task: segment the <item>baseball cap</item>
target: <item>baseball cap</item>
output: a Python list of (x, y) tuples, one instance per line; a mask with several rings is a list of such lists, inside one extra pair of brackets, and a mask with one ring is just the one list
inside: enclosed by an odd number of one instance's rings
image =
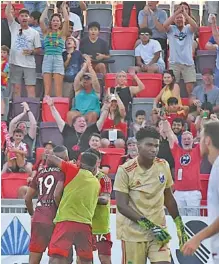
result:
[(208, 74), (213, 75), (214, 74), (212, 69), (210, 68), (204, 68), (202, 71), (202, 75)]
[(82, 77), (83, 79), (87, 80), (91, 79), (91, 77), (90, 73), (84, 73)]
[(135, 137), (132, 137), (128, 138), (128, 139), (126, 143), (127, 145), (132, 144), (136, 144), (137, 142), (136, 138)]
[(43, 145), (43, 147), (44, 147), (49, 144), (52, 145), (53, 149), (55, 146), (55, 144), (51, 141), (47, 141), (49, 142), (45, 142)]
[(110, 101), (110, 102), (115, 101), (117, 101), (117, 99), (115, 95), (116, 94), (111, 94)]

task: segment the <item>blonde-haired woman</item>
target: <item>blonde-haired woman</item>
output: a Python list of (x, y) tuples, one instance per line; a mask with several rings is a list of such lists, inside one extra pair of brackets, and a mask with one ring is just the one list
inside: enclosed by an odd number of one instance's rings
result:
[(129, 105), (132, 101), (132, 98), (137, 94), (146, 88), (145, 87), (145, 86), (135, 73), (135, 71), (131, 71), (129, 74), (133, 77), (133, 82), (134, 80), (137, 84), (137, 86), (128, 86), (127, 81), (127, 73), (123, 71), (116, 73), (115, 87), (109, 87), (108, 90), (108, 94), (113, 94), (117, 93), (125, 107), (126, 112), (127, 116), (129, 112)]
[(45, 19), (47, 16), (48, 8), (48, 4), (40, 17), (40, 26), (42, 31), (44, 35), (44, 57), (42, 66), (43, 78), (44, 82), (45, 96), (50, 95), (52, 86), (52, 77), (54, 78), (55, 94), (58, 98), (62, 96), (62, 91), (64, 72), (64, 64), (62, 54), (63, 50), (65, 46), (65, 39), (68, 33), (69, 25), (69, 18), (65, 2), (63, 1), (62, 5), (64, 20), (62, 24), (62, 17), (60, 14), (56, 13), (51, 16), (49, 23), (49, 27), (47, 27), (45, 23)]

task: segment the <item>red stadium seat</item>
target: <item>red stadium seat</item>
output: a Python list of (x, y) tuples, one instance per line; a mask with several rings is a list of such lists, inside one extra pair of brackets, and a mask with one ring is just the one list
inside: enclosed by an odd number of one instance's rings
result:
[(208, 188), (209, 174), (201, 174), (200, 176), (201, 180), (201, 184), (202, 190), (201, 189), (202, 195), (202, 200), (207, 200), (207, 192)]
[(18, 198), (18, 191), (21, 186), (27, 185), (27, 181), (28, 175), (27, 173), (4, 173), (2, 176), (1, 182), (2, 198), (10, 198), (14, 199)]
[(125, 156), (125, 149), (119, 148), (102, 148), (98, 150), (102, 153), (103, 153), (102, 159), (101, 161), (101, 165), (106, 165), (110, 166), (109, 174), (115, 174), (119, 165), (121, 164), (121, 158), (124, 154)]
[(212, 35), (212, 32), (211, 27), (207, 26), (203, 26), (199, 28), (199, 50), (205, 50), (205, 46), (208, 41)]
[(18, 17), (19, 12), (23, 7), (24, 9), (24, 4), (22, 3), (17, 3), (13, 4), (13, 5), (15, 9), (15, 16)]
[(135, 45), (135, 43), (138, 38), (138, 28), (136, 27), (114, 27), (112, 30), (112, 49), (115, 50), (133, 50)]
[(7, 4), (1, 4), (1, 19), (5, 19), (6, 17), (5, 13), (5, 9)]
[(181, 98), (182, 104), (182, 105), (189, 106), (189, 98)]
[[(55, 97), (53, 98), (54, 104), (57, 110), (61, 116), (61, 117), (65, 122), (66, 120), (67, 114), (69, 110), (69, 98)], [(44, 98), (42, 105), (42, 120), (45, 122), (55, 122), (55, 119), (54, 119), (50, 110), (50, 108), (47, 104), (45, 99)]]
[[(122, 27), (122, 16), (123, 4), (117, 4), (115, 8), (115, 26), (118, 27)], [(136, 12), (136, 8), (134, 7), (131, 12), (130, 20), (129, 25), (129, 27), (137, 27)]]
[[(116, 85), (116, 73), (107, 73), (105, 76), (105, 89), (107, 89), (111, 87), (115, 87)], [(127, 86), (132, 86), (133, 84), (133, 77), (131, 75), (127, 74)]]
[(136, 97), (141, 98), (152, 98), (157, 96), (161, 90), (162, 88), (162, 74), (155, 74), (139, 73), (137, 75), (142, 82), (144, 83), (145, 87), (145, 89), (136, 95)]
[(42, 156), (44, 152), (44, 148), (42, 147), (38, 148), (36, 148), (36, 157), (35, 164), (38, 164), (41, 159)]

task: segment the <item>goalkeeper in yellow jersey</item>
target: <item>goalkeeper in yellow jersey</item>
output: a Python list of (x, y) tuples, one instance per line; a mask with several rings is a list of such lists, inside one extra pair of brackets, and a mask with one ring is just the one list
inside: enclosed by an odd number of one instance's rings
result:
[(178, 211), (177, 205), (172, 193), (171, 187), (173, 183), (169, 166), (166, 160), (156, 158), (159, 148), (160, 135), (154, 127), (149, 126), (139, 130), (136, 135), (139, 154), (137, 158), (132, 159), (119, 167), (115, 178), (114, 189), (116, 191), (117, 213), (117, 238), (122, 241), (123, 264), (145, 264), (148, 258), (152, 264), (169, 264), (171, 261), (169, 245), (168, 243), (171, 238), (166, 228), (164, 205), (166, 206), (176, 225), (180, 248), (182, 248), (183, 244), (187, 241), (187, 236), (185, 232), (184, 226)]

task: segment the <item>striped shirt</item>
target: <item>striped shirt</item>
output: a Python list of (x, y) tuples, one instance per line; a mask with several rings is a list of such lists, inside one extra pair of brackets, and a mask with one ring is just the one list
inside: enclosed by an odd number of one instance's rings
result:
[(44, 45), (45, 55), (62, 55), (62, 53), (64, 49), (65, 42), (62, 37), (61, 38), (60, 32), (52, 32), (48, 34), (47, 34), (44, 40)]

